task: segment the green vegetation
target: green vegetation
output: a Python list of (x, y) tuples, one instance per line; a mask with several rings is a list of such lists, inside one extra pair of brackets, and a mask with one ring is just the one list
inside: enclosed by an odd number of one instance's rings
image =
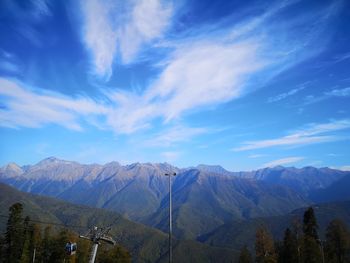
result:
[[(62, 229), (61, 224), (66, 225), (69, 230), (74, 233), (84, 234), (89, 230), (91, 226), (100, 226), (98, 227), (112, 226), (111, 231), (109, 233), (119, 244), (129, 251), (133, 262), (168, 262), (168, 235), (160, 231), (126, 219), (114, 212), (85, 206), (69, 204), (69, 203), (51, 198), (24, 193), (6, 185), (0, 183), (0, 209), (5, 217), (0, 217), (0, 233), (4, 233), (6, 230), (8, 208), (14, 204), (20, 202), (23, 206), (23, 215), (29, 215), (32, 221), (51, 222), (51, 227), (50, 231), (45, 231), (46, 225), (39, 224), (43, 228), (40, 238), (42, 239), (41, 246), (46, 248), (43, 253), (47, 253), (49, 247), (52, 242), (48, 242), (50, 236), (56, 236)], [(233, 262), (238, 256), (238, 251), (231, 249), (214, 247), (194, 241), (178, 240), (173, 240), (173, 257), (175, 262), (224, 262)], [(81, 240), (77, 240), (80, 252), (84, 246), (88, 246), (87, 251), (90, 249), (91, 244), (80, 244)], [(103, 247), (98, 251), (104, 252)]]
[[(27, 215), (23, 221), (23, 207), (21, 203), (16, 203), (9, 208), (9, 218), (7, 223), (5, 237), (0, 245), (1, 257), (0, 262), (9, 263), (50, 262), (54, 263), (65, 262), (87, 262), (91, 245), (89, 241), (85, 240), (79, 240), (77, 234), (67, 229), (62, 229), (57, 232), (52, 232), (50, 225), (43, 230), (37, 225), (33, 224)], [(131, 262), (131, 257), (127, 250), (120, 246), (110, 247), (106, 246), (102, 246), (97, 256), (96, 262), (121, 262), (126, 263)], [(74, 255), (67, 255), (65, 248), (66, 242), (74, 242), (78, 243), (78, 252)]]
[[(300, 227), (294, 223), (292, 227), (285, 230), (283, 241), (275, 241), (265, 226), (261, 226), (256, 230), (255, 247), (255, 262), (258, 263), (345, 263), (350, 262), (350, 234), (345, 224), (339, 219), (332, 220), (328, 225), (325, 240), (319, 239), (317, 220), (312, 206), (305, 211), (303, 218), (302, 233)], [(241, 251), (239, 262), (251, 262), (249, 251), (245, 245)]]

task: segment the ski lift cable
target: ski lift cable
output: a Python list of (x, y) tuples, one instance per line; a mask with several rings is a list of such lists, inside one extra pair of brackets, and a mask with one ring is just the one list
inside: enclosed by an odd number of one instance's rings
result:
[[(79, 228), (88, 228), (88, 226), (84, 226), (72, 225), (64, 224), (60, 223), (48, 222), (32, 219), (29, 218), (28, 222), (29, 221), (35, 223), (51, 225), (62, 226), (66, 227)], [(9, 217), (8, 215), (0, 215), (0, 217), (6, 218), (10, 218)], [(22, 218), (20, 219), (25, 220), (25, 218)]]

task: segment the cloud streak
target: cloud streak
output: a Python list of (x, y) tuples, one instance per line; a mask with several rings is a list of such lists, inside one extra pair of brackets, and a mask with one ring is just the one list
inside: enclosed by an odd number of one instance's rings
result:
[(69, 129), (78, 130), (82, 130), (82, 126), (79, 124), (82, 117), (88, 118), (91, 114), (96, 115), (106, 114), (108, 109), (87, 98), (82, 98), (74, 99), (63, 96), (57, 93), (39, 93), (31, 91), (22, 87), (20, 83), (0, 78), (0, 97), (5, 98), (3, 105), (0, 109), (0, 122), (2, 126), (14, 128), (23, 127), (37, 128), (47, 124), (57, 124)]
[(334, 121), (328, 123), (308, 125), (308, 127), (298, 130), (286, 136), (278, 138), (265, 140), (253, 141), (248, 141), (243, 143), (243, 145), (232, 149), (234, 151), (245, 151), (250, 150), (267, 148), (279, 146), (301, 146), (311, 144), (328, 142), (333, 141), (339, 140), (342, 138), (332, 134), (328, 134), (333, 132), (350, 128), (350, 120), (340, 120)]
[(262, 165), (263, 168), (267, 167), (271, 167), (272, 168), (280, 165), (284, 165), (294, 163), (296, 163), (300, 161), (306, 159), (303, 157), (287, 157), (289, 158), (285, 158), (276, 160), (266, 163)]

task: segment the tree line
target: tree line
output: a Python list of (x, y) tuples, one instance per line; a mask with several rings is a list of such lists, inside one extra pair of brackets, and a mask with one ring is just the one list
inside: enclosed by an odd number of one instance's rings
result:
[(293, 222), (292, 226), (285, 229), (283, 240), (274, 240), (271, 234), (266, 227), (261, 226), (256, 230), (255, 245), (255, 254), (254, 257), (245, 245), (241, 250), (239, 258), (239, 263), (325, 263), (350, 263), (350, 234), (344, 222), (338, 219), (332, 220), (327, 227), (326, 231), (325, 240), (321, 240), (318, 233), (319, 228), (313, 208), (309, 207), (304, 214), (302, 224), (297, 221)]
[[(79, 239), (77, 234), (65, 228), (61, 229), (54, 228), (50, 225), (42, 227), (38, 224), (33, 224), (28, 216), (23, 219), (23, 205), (19, 203), (14, 203), (9, 209), (9, 215), (4, 235), (0, 236), (0, 263), (32, 263), (33, 261), (39, 263), (46, 262), (59, 263), (63, 262), (78, 263), (88, 262), (92, 243), (88, 240)], [(101, 244), (97, 254), (96, 262), (107, 263), (118, 262), (127, 263), (131, 262), (131, 257), (127, 250), (119, 245), (113, 246)], [(74, 255), (68, 255), (65, 250), (65, 246), (67, 242), (77, 243), (77, 253)]]

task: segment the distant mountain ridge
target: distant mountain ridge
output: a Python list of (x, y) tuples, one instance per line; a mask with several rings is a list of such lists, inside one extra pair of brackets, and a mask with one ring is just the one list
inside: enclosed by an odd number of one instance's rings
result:
[(174, 232), (177, 237), (193, 239), (209, 232), (228, 221), (262, 216), (281, 215), (299, 207), (305, 206), (312, 203), (307, 194), (312, 190), (325, 188), (349, 173), (325, 168), (304, 168), (300, 169), (279, 167), (262, 169), (250, 172), (230, 172), (219, 166), (200, 165), (196, 167), (181, 169), (166, 163), (136, 163), (124, 166), (115, 161), (104, 165), (90, 164), (86, 165), (50, 157), (34, 165), (20, 167), (14, 163), (0, 168), (0, 181), (15, 187), (19, 190), (58, 198), (79, 204), (83, 204), (112, 210), (116, 211), (129, 218), (163, 230), (167, 230), (168, 210), (168, 179), (163, 173), (176, 172), (177, 176), (173, 178), (173, 200)]

